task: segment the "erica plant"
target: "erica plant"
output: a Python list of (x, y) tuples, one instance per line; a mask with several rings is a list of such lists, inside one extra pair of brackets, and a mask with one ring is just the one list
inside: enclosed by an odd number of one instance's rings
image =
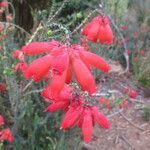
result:
[[(92, 74), (92, 69), (95, 68), (107, 73), (111, 70), (110, 65), (100, 56), (88, 50), (83, 45), (75, 44), (71, 44), (70, 42), (64, 43), (54, 40), (46, 42), (33, 42), (28, 44), (24, 46), (19, 50), (13, 51), (13, 57), (20, 60), (16, 65), (15, 69), (21, 71), (26, 79), (33, 79), (34, 83), (43, 80), (47, 83), (49, 81), (48, 85), (42, 90), (41, 95), (49, 105), (43, 112), (55, 112), (61, 109), (65, 114), (60, 125), (60, 129), (67, 130), (75, 126), (81, 128), (84, 141), (89, 142), (92, 138), (92, 129), (96, 123), (103, 128), (109, 128), (110, 124), (106, 117), (100, 112), (98, 107), (94, 105), (92, 101), (93, 95), (97, 90), (94, 77)], [(89, 23), (83, 28), (81, 33), (85, 36), (86, 40), (97, 42), (101, 44), (111, 44), (113, 41), (113, 34), (109, 23), (109, 19), (103, 15), (96, 17)], [(45, 54), (28, 64), (26, 60), (28, 56), (38, 55), (41, 54)], [(74, 83), (77, 82), (79, 86)]]

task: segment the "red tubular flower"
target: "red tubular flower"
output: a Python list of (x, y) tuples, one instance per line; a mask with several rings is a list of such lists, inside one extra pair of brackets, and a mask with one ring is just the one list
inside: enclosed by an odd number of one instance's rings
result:
[(33, 61), (28, 67), (25, 71), (24, 74), (24, 76), (28, 79), (32, 78), (35, 82), (37, 82), (47, 74), (49, 70), (52, 65), (52, 60), (53, 62), (52, 56), (48, 54), (49, 55), (46, 55)]
[(63, 88), (58, 97), (58, 99), (65, 100), (70, 100), (72, 97), (73, 89), (66, 84), (65, 84)]
[(54, 74), (52, 78), (51, 82), (42, 92), (42, 96), (47, 97), (45, 98), (53, 99), (57, 98), (59, 94), (64, 87), (66, 78), (66, 71), (64, 71), (62, 75), (60, 75)]
[(72, 79), (73, 73), (72, 65), (70, 63), (69, 66), (67, 70), (66, 83), (69, 84), (70, 83)]
[(68, 53), (63, 53), (55, 57), (54, 58), (52, 67), (53, 71), (54, 72), (60, 74), (62, 74), (66, 69), (67, 67), (68, 69), (69, 62), (69, 58)]
[(1, 130), (0, 133), (0, 141), (4, 140), (8, 140), (9, 142), (13, 142), (14, 140), (14, 136), (13, 138), (12, 133), (10, 129), (9, 128), (7, 129)]
[(79, 104), (79, 106), (73, 106), (75, 107), (71, 106), (65, 115), (61, 123), (61, 129), (62, 129), (66, 130), (72, 127), (76, 124), (80, 117), (83, 111), (83, 107)]
[(96, 90), (95, 82), (93, 77), (91, 73), (84, 63), (79, 59), (77, 58), (73, 58), (73, 67), (77, 81), (78, 81), (82, 89), (83, 90), (87, 91), (91, 94), (95, 92)]
[(86, 36), (88, 35), (89, 28), (90, 29), (93, 25), (93, 23), (91, 22), (87, 24), (82, 30), (82, 34)]
[(87, 40), (94, 42), (97, 42), (97, 39), (99, 31), (99, 22), (98, 18), (94, 18), (96, 19), (93, 19), (93, 24), (89, 29), (87, 35)]
[(84, 111), (83, 116), (84, 114), (82, 125), (82, 130), (83, 138), (85, 142), (90, 142), (92, 138), (92, 130), (93, 126), (92, 117), (91, 110), (90, 109), (86, 109), (85, 107)]
[(82, 33), (82, 34), (86, 36), (88, 40), (94, 42), (98, 42), (98, 41), (102, 44), (112, 44), (113, 40), (113, 33), (109, 24), (109, 19), (107, 17), (101, 16), (97, 16), (99, 17), (96, 17), (87, 25), (83, 28)]
[(49, 106), (43, 111), (46, 112), (54, 112), (61, 109), (65, 109), (68, 105), (69, 107), (69, 101), (57, 101), (59, 102), (55, 102)]
[(98, 109), (95, 105), (93, 108), (92, 106), (92, 113), (95, 121), (102, 127), (108, 129), (110, 126), (110, 124), (107, 119), (103, 114), (99, 113)]
[(44, 99), (48, 102), (55, 101), (55, 102), (60, 100), (64, 100), (71, 99), (72, 95), (72, 87), (71, 89), (68, 85), (64, 84), (64, 86), (62, 90), (60, 92), (56, 97), (53, 97), (52, 94), (51, 90), (49, 86), (45, 88), (42, 92), (42, 96), (45, 98), (47, 99)]
[(53, 42), (33, 42), (27, 45), (22, 47), (21, 51), (26, 55), (33, 55), (40, 54), (46, 52), (48, 52), (52, 49), (54, 45), (53, 46)]
[(80, 53), (81, 59), (85, 59), (89, 64), (99, 69), (104, 72), (109, 72), (111, 69), (110, 65), (101, 57), (93, 53), (92, 53), (85, 51), (80, 51)]
[[(99, 42), (102, 44), (106, 44), (104, 43), (108, 44), (112, 44), (113, 42), (113, 35), (112, 31), (110, 27), (108, 18), (104, 18), (103, 23), (104, 21), (104, 25), (103, 30), (101, 27), (99, 30)], [(102, 30), (102, 34), (101, 32)]]
[(81, 116), (80, 117), (77, 124), (78, 128), (82, 128), (83, 120), (84, 116), (83, 118), (83, 115)]
[(3, 115), (2, 117), (0, 114), (0, 127), (2, 124), (3, 126), (5, 122), (4, 121)]

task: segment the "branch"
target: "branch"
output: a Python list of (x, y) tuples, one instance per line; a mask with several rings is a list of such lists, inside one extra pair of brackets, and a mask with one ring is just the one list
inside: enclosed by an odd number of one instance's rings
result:
[(61, 11), (65, 5), (69, 0), (64, 0), (64, 1), (61, 6), (55, 13), (52, 17), (50, 16), (48, 16), (52, 18), (49, 18), (48, 23), (50, 23)]
[(126, 62), (126, 67), (125, 72), (129, 72), (129, 57), (126, 43), (124, 38), (120, 30), (113, 20), (109, 17), (111, 22), (118, 33), (122, 40), (125, 51), (124, 50), (124, 55)]
[(0, 21), (0, 23), (7, 25), (5, 26), (9, 26), (10, 25), (15, 27), (16, 28), (17, 28), (25, 33), (29, 36), (31, 36), (26, 30), (17, 25), (13, 23), (8, 22), (10, 23), (6, 22), (4, 22)]
[(32, 80), (24, 87), (25, 88), (21, 91), (24, 92), (32, 85), (34, 81)]
[(81, 24), (74, 29), (71, 33), (70, 36), (78, 31), (87, 21), (94, 13), (98, 11), (98, 9), (93, 10), (90, 14), (89, 12), (89, 14), (81, 23)]
[(34, 90), (29, 92), (23, 95), (26, 96), (34, 93), (38, 93), (42, 92), (42, 89), (38, 90)]
[(126, 120), (133, 126), (140, 130), (145, 131), (144, 129), (138, 126), (131, 121), (121, 112), (120, 111), (120, 115)]

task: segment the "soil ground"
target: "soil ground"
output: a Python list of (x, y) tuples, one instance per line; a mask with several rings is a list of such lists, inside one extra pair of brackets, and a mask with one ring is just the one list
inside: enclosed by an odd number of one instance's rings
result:
[[(136, 89), (138, 93), (138, 96), (135, 100), (131, 99), (131, 102), (127, 108), (125, 109), (114, 108), (108, 112), (107, 112), (109, 119), (111, 123), (111, 128), (107, 130), (100, 128), (97, 126), (94, 127), (93, 135), (93, 139), (92, 142), (88, 143), (82, 143), (82, 150), (150, 150), (150, 122), (144, 120), (142, 108), (149, 105), (150, 107), (150, 98), (145, 98), (143, 90), (139, 87)], [(98, 77), (99, 87), (103, 87), (103, 89), (101, 88), (100, 92), (102, 92), (104, 88), (105, 89), (112, 90), (117, 93), (122, 93), (122, 87), (124, 86), (131, 85), (137, 87), (136, 82), (129, 76), (119, 76), (115, 74), (106, 76), (105, 75), (99, 79)], [(111, 76), (111, 85), (109, 76), (110, 77)]]

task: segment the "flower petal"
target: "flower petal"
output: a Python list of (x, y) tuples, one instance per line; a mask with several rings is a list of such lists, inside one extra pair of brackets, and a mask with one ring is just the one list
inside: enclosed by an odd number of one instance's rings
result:
[(88, 61), (88, 63), (104, 72), (109, 72), (111, 68), (109, 64), (101, 57), (93, 53), (88, 52), (86, 51), (82, 51), (81, 53), (80, 51), (81, 57), (82, 58), (83, 58)]
[(90, 94), (95, 92), (96, 90), (95, 81), (91, 73), (84, 63), (79, 59), (75, 58), (73, 58), (73, 68), (75, 73), (76, 79), (79, 83), (83, 91), (84, 90), (85, 90), (89, 92)]
[(52, 64), (52, 60), (53, 60), (51, 56), (52, 55), (46, 55), (33, 61), (28, 67), (25, 71), (24, 74), (24, 76), (28, 79), (32, 78), (35, 82), (37, 82), (47, 74)]

